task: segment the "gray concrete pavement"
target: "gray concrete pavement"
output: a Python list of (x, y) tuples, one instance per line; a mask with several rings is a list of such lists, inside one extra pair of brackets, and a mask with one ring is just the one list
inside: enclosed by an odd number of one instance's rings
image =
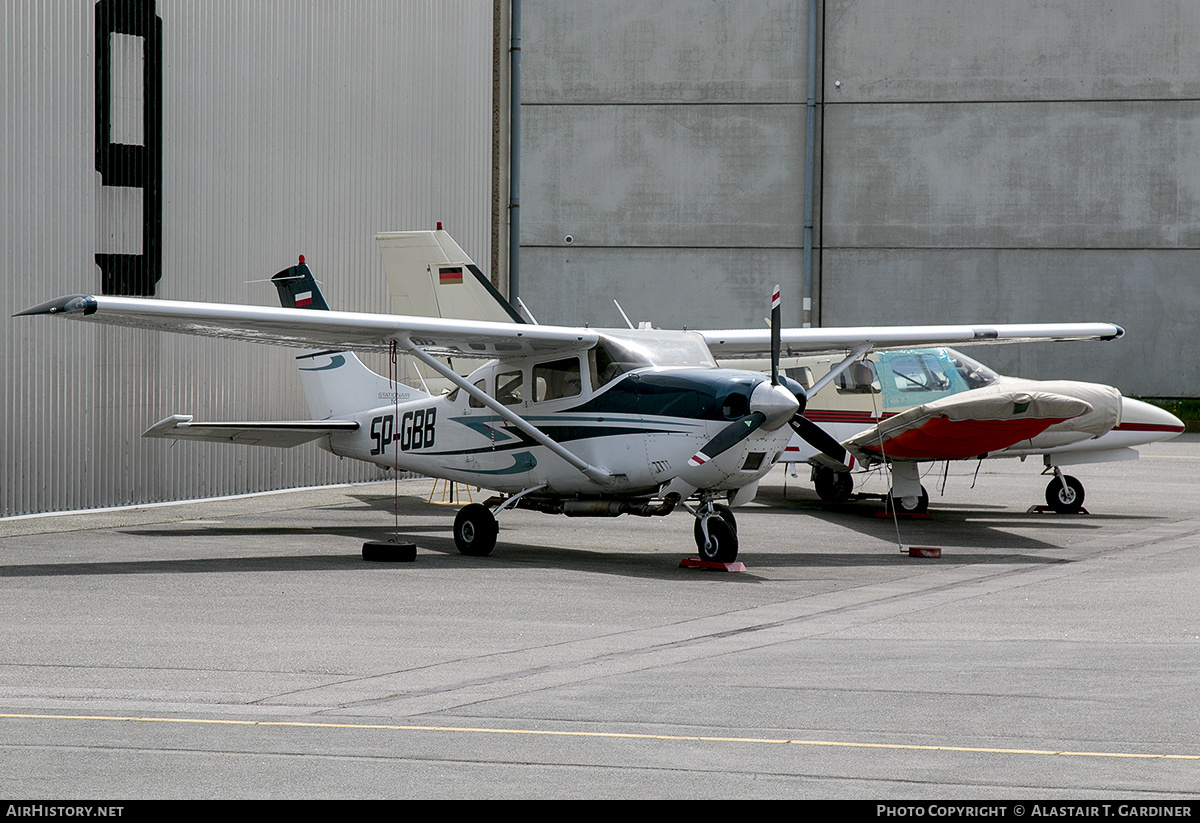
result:
[[(933, 520), (875, 519), (869, 500), (832, 508), (819, 503), (807, 483), (772, 474), (755, 504), (737, 510), (745, 574), (685, 571), (676, 564), (692, 551), (691, 524), (680, 514), (661, 519), (585, 520), (506, 512), (496, 553), (483, 559), (458, 556), (450, 536), (453, 508), (426, 503), (431, 480), (401, 483), (400, 529), (420, 547), (414, 564), (369, 564), (358, 556), (362, 541), (383, 538), (393, 526), (391, 483), (132, 510), (0, 521), (0, 757), (0, 793), (10, 798), (267, 797), (491, 797), (1196, 798), (1200, 793), (1200, 499), (1200, 436), (1144, 448), (1142, 461), (1080, 468), (1091, 516), (1027, 515), (1045, 486), (1036, 466), (1014, 462), (953, 466), (944, 493), (929, 475)], [(911, 545), (940, 546), (942, 559), (912, 559), (898, 550)]]

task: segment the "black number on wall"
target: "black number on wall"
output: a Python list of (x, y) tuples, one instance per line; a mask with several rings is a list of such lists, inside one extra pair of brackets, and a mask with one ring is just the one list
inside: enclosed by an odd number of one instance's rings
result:
[[(95, 7), (96, 39), (95, 95), (96, 103), (96, 165), (104, 186), (133, 187), (143, 189), (143, 254), (96, 253), (95, 258), (102, 272), (102, 291), (110, 295), (153, 296), (161, 275), (162, 263), (162, 178), (163, 160), (162, 131), (162, 20), (156, 15), (155, 0), (98, 0)], [(131, 35), (143, 38), (143, 145), (118, 144), (111, 141), (111, 34)]]

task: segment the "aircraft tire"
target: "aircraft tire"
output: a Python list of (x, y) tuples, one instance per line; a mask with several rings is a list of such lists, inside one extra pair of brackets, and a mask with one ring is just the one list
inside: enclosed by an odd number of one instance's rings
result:
[(1078, 513), (1083, 509), (1084, 493), (1083, 484), (1075, 477), (1067, 475), (1062, 475), (1061, 482), (1057, 476), (1046, 487), (1045, 498), (1048, 506), (1056, 513)]
[(853, 491), (854, 483), (850, 472), (836, 472), (824, 467), (818, 467), (814, 475), (814, 487), (821, 500), (830, 503), (844, 503), (849, 499)]
[[(738, 529), (732, 510), (727, 506), (720, 504), (714, 504), (714, 510), (715, 514), (728, 525), (736, 537)], [(694, 535), (698, 546), (702, 547), (704, 539), (701, 523), (701, 518), (696, 518), (694, 528)]]
[(922, 485), (920, 496), (912, 507), (905, 505), (903, 497), (889, 497), (887, 500), (887, 511), (902, 514), (922, 514), (927, 513), (929, 497), (926, 490)]
[(460, 509), (456, 516), (454, 526), (454, 539), (456, 547), (464, 556), (488, 556), (495, 546), (498, 533), (498, 524), (495, 517), (487, 507), (478, 503), (472, 503)]
[(731, 528), (736, 533), (738, 529), (735, 517), (730, 507), (723, 504), (714, 504), (714, 510)]
[(706, 545), (700, 519), (696, 520), (695, 532), (698, 551), (701, 559), (711, 562), (724, 563), (730, 563), (737, 559), (738, 547), (738, 540), (736, 532), (722, 516), (709, 516), (707, 525), (709, 536), (709, 540)]

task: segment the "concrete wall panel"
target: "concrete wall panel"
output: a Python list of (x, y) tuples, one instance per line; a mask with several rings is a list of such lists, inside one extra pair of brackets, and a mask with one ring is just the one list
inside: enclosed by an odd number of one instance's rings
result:
[(1200, 103), (1158, 102), (829, 106), (825, 123), (824, 238), (826, 246), (919, 247), (1165, 248), (1200, 245), (1200, 142)]
[(829, 102), (1011, 101), (1081, 99), (1176, 99), (1200, 96), (1200, 76), (1197, 72), (1195, 42), (1200, 26), (1200, 4), (1184, 0), (1150, 0), (1101, 4), (1078, 0), (992, 0), (966, 3), (959, 0), (826, 0), (826, 90)]
[(1195, 319), (1200, 313), (1200, 250), (936, 250), (861, 249), (825, 251), (823, 294), (824, 325), (880, 323), (1109, 321), (1124, 327), (1127, 336), (1117, 341), (1097, 343), (1030, 344), (976, 348), (971, 353), (1003, 373), (1033, 378), (1069, 378), (1116, 384), (1126, 393), (1167, 396), (1194, 395), (1200, 387), (1200, 360), (1194, 355)]
[(522, 244), (560, 246), (568, 233), (580, 245), (773, 247), (800, 244), (803, 212), (804, 114), (803, 106), (530, 106), (523, 111)]
[(612, 300), (616, 299), (634, 323), (649, 321), (660, 328), (703, 328), (760, 327), (770, 313), (771, 287), (783, 284), (783, 315), (785, 324), (800, 325), (801, 309), (798, 299), (801, 251), (783, 249), (685, 249), (533, 248), (522, 250), (528, 273), (524, 298), (539, 322), (624, 328), (624, 323)]
[(527, 0), (522, 5), (523, 97), (525, 104), (686, 102), (691, 103), (747, 102), (805, 102), (805, 84), (807, 7), (790, 0), (756, 0), (750, 3), (717, 2), (713, 0), (668, 0), (651, 4), (638, 0), (608, 0), (604, 2), (564, 3), (557, 0)]

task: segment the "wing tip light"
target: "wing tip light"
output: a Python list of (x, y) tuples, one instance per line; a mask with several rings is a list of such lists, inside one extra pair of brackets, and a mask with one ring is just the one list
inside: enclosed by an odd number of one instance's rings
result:
[(85, 315), (93, 314), (97, 309), (97, 300), (91, 295), (69, 295), (50, 300), (16, 313), (12, 316), (25, 316), (47, 314), (76, 314), (81, 313)]

